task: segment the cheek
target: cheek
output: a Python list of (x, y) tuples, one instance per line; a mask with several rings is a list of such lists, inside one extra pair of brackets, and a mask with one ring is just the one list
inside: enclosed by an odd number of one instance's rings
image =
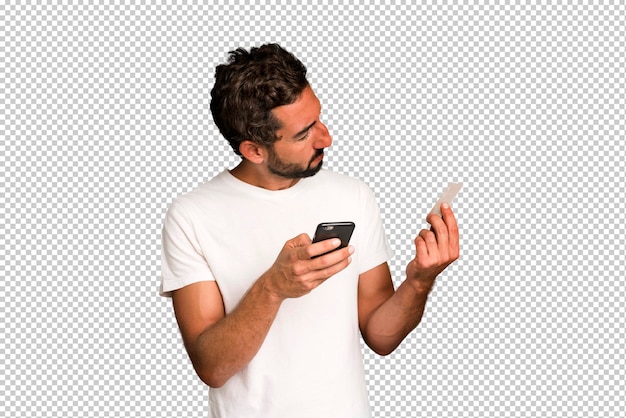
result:
[(280, 146), (275, 145), (275, 151), (282, 161), (296, 162), (302, 160), (309, 160), (316, 152), (313, 141), (310, 137), (309, 140), (294, 142), (290, 144), (280, 144)]
[(289, 153), (292, 157), (296, 158), (305, 156), (314, 152), (314, 149), (312, 141), (309, 140), (296, 143), (295, 146), (290, 149)]

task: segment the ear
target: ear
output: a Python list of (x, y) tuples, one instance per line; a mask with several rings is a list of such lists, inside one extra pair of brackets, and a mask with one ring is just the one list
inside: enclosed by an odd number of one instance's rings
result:
[(253, 163), (258, 164), (262, 163), (266, 159), (267, 155), (266, 149), (262, 146), (249, 140), (246, 140), (240, 143), (239, 150), (243, 158)]

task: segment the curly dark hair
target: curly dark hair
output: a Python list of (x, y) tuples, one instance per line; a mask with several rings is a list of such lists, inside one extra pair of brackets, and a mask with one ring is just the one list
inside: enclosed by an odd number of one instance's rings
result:
[(269, 146), (277, 140), (276, 131), (282, 126), (272, 113), (273, 108), (295, 102), (305, 88), (309, 85), (306, 75), (307, 69), (300, 60), (277, 44), (267, 44), (262, 46), (251, 48), (249, 52), (242, 48), (230, 52), (228, 63), (217, 66), (215, 74), (215, 83), (211, 93), (211, 102), (210, 106), (214, 121), (221, 133), (229, 142), (234, 151), (240, 156), (239, 145), (247, 139), (261, 145)]

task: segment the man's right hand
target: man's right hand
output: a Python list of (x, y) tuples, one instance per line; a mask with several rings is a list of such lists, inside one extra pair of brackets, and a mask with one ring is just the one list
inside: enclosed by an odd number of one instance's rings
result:
[[(277, 298), (281, 300), (300, 297), (309, 293), (327, 279), (346, 268), (351, 262), (351, 256), (354, 252), (354, 247), (350, 246), (334, 251), (342, 242), (338, 239), (331, 239), (319, 242), (313, 244), (308, 234), (301, 234), (285, 243), (274, 264), (265, 274), (267, 289)], [(325, 255), (313, 259), (311, 258), (330, 251), (333, 251)]]
[(185, 345), (193, 365), (200, 378), (211, 387), (219, 387), (251, 361), (258, 351), (266, 336), (284, 299), (300, 297), (308, 293), (327, 279), (345, 268), (349, 265), (353, 247), (343, 248), (313, 259), (311, 257), (331, 251), (340, 245), (339, 240), (328, 240), (313, 244), (307, 234), (302, 234), (286, 243), (271, 268), (258, 279), (243, 297), (235, 309), (226, 316), (222, 297), (216, 282), (211, 281), (194, 283), (174, 292), (173, 297), (174, 307)]

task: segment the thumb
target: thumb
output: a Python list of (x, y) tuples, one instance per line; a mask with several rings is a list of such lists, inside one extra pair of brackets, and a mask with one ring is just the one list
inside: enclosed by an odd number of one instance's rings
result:
[(312, 242), (311, 238), (305, 233), (303, 233), (288, 241), (287, 244), (292, 247), (302, 247), (310, 245)]

